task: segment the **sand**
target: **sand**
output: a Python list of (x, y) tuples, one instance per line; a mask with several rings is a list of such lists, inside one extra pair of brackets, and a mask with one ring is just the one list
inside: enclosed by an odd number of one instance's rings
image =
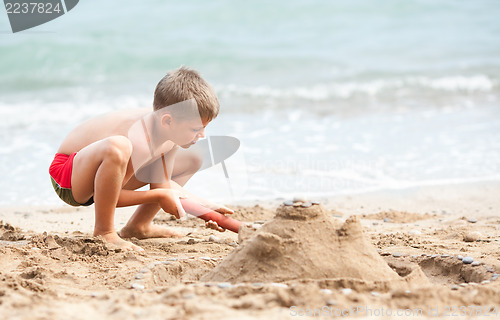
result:
[[(49, 207), (16, 207), (0, 209), (0, 312), (4, 319), (284, 319), (308, 318), (331, 318), (343, 311), (345, 316), (363, 318), (384, 319), (388, 311), (404, 310), (397, 318), (428, 319), (459, 317), (461, 305), (468, 312), (478, 312), (483, 315), (492, 307), (500, 308), (500, 280), (493, 280), (500, 269), (500, 191), (500, 183), (491, 182), (462, 185), (435, 186), (320, 199), (321, 205), (308, 208), (283, 207), (279, 204), (285, 199), (264, 202), (232, 204), (237, 219), (256, 222), (243, 236), (228, 232), (220, 233), (204, 228), (202, 220), (175, 221), (162, 212), (155, 219), (155, 223), (168, 226), (186, 235), (179, 239), (131, 240), (146, 249), (145, 255), (123, 252), (92, 236), (93, 208)], [(118, 229), (134, 211), (129, 208), (117, 210), (116, 223)], [(473, 257), (480, 265), (464, 264), (456, 255)], [(490, 319), (500, 317), (489, 310)]]

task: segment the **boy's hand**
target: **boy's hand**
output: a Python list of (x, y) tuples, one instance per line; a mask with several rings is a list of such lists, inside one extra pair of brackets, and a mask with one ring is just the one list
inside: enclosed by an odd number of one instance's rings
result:
[(217, 204), (212, 203), (207, 206), (208, 208), (225, 215), (226, 214), (233, 214), (234, 212), (233, 210), (228, 208), (225, 206)]
[(154, 189), (158, 191), (158, 201), (161, 207), (164, 211), (173, 215), (178, 219), (182, 218), (186, 216), (186, 214), (181, 204), (180, 199), (185, 197), (178, 191), (170, 189)]
[[(228, 214), (233, 214), (234, 212), (233, 210), (228, 208), (225, 206), (217, 204), (211, 203), (207, 205), (209, 208), (217, 212), (225, 215)], [(220, 232), (224, 232), (225, 230), (224, 228), (220, 227), (217, 223), (217, 222), (211, 220), (207, 222), (206, 223), (206, 227)]]
[(224, 232), (225, 230), (225, 229), (219, 226), (218, 226), (217, 222), (211, 220), (205, 223), (206, 227), (220, 232)]

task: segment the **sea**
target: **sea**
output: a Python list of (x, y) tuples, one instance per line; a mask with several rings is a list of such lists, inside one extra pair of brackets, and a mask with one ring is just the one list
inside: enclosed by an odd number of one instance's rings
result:
[(194, 175), (185, 187), (188, 191), (211, 200), (221, 202), (285, 199), (298, 195), (314, 198), (434, 185), (500, 180), (500, 2), (493, 0), (397, 0), (370, 0), (184, 1), (145, 0), (141, 1), (85, 0), (61, 17), (32, 29), (12, 34), (6, 12), (0, 7), (0, 206), (35, 205), (62, 205), (49, 182), (48, 167), (63, 138), (77, 124), (96, 115), (120, 109), (151, 107), (156, 84), (169, 71), (182, 65), (196, 69), (214, 86), (221, 103), (220, 115), (207, 126), (206, 136), (231, 136), (240, 140), (240, 147), (233, 156)]

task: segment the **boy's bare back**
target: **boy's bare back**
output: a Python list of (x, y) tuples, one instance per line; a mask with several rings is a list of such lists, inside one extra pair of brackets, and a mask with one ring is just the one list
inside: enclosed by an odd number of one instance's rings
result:
[(130, 127), (146, 115), (151, 112), (151, 108), (142, 108), (142, 109), (118, 111), (108, 113), (94, 117), (80, 124), (68, 134), (61, 144), (57, 152), (67, 154), (79, 151), (90, 144), (108, 137), (117, 135), (127, 137)]

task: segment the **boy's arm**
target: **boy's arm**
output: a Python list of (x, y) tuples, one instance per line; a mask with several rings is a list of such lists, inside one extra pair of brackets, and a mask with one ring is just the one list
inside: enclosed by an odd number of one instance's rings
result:
[(178, 191), (182, 198), (183, 197), (188, 198), (196, 202), (201, 205), (218, 212), (224, 214), (232, 214), (235, 212), (234, 211), (222, 205), (217, 204), (212, 202), (208, 200), (195, 195), (189, 192), (177, 183), (176, 182), (172, 180), (170, 183), (172, 189)]
[[(171, 176), (173, 169), (175, 157), (175, 153), (179, 147), (177, 146), (165, 155), (165, 162), (162, 158), (158, 159), (165, 165), (158, 164), (154, 166), (154, 170), (153, 174), (158, 175), (162, 174), (166, 177), (166, 181), (159, 183), (150, 183), (151, 189), (155, 189), (159, 188), (176, 190), (178, 195), (183, 198), (188, 198), (196, 202), (201, 205), (214, 210), (220, 213), (226, 214), (230, 214), (234, 213), (232, 210), (224, 206), (213, 203), (210, 201), (195, 195), (189, 192), (172, 179), (171, 181)], [(161, 174), (160, 170), (164, 170)]]
[(151, 190), (145, 191), (126, 190), (122, 189), (119, 196), (117, 207), (121, 207), (146, 204), (151, 203), (159, 204), (164, 211), (174, 214), (178, 218), (186, 215), (179, 201), (179, 193), (175, 190), (171, 188), (170, 179), (173, 168), (173, 160), (177, 148), (175, 147), (145, 168), (140, 168), (148, 170), (148, 174), (144, 178), (163, 177), (162, 182), (155, 183), (151, 182), (150, 184)]

